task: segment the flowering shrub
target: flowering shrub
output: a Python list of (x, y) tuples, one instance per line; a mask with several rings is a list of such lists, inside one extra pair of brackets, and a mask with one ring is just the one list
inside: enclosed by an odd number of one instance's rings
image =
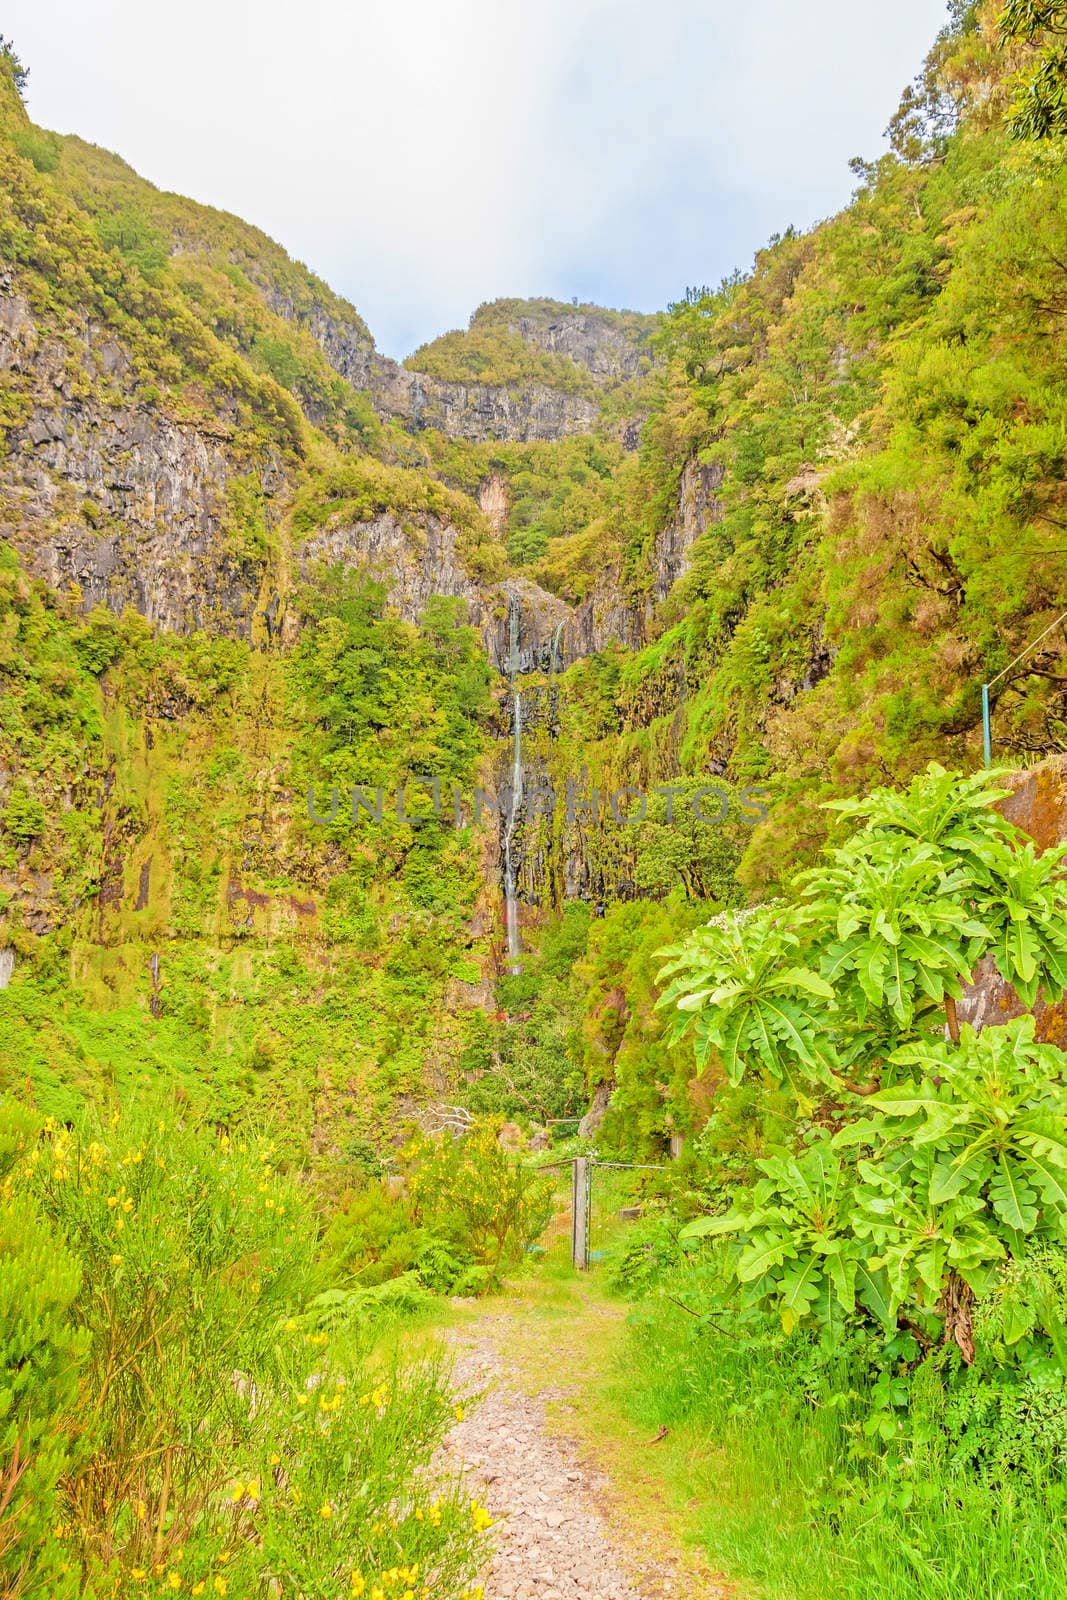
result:
[[(314, 1329), (303, 1311), (328, 1284), (317, 1258), (317, 1223), (293, 1179), (277, 1173), (271, 1144), (229, 1140), (137, 1112), (70, 1129), (35, 1125), (0, 1106), (0, 1135), (14, 1128), (3, 1204), (38, 1231), (26, 1235), (39, 1263), (33, 1285), (24, 1244), (0, 1211), (0, 1313), (11, 1403), (0, 1475), (15, 1476), (28, 1440), (41, 1488), (0, 1523), (0, 1560), (26, 1587), (5, 1587), (12, 1594), (248, 1596), (364, 1594), (371, 1600), (449, 1599), (467, 1592), (478, 1563), (485, 1515), (466, 1501), (458, 1485), (426, 1473), (430, 1458), (454, 1416), (441, 1366), (431, 1360), (370, 1373), (353, 1341)], [(13, 1382), (19, 1327), (11, 1296), (19, 1284), (35, 1290), (39, 1325), (25, 1400)]]
[(498, 1142), (502, 1118), (477, 1120), (463, 1136), (417, 1137), (404, 1152), (407, 1197), (416, 1220), (460, 1249), (468, 1251), (481, 1269), (483, 1287), (493, 1286), (505, 1268), (520, 1261), (526, 1246), (539, 1238), (551, 1216), (551, 1183), (524, 1163), (519, 1155)]

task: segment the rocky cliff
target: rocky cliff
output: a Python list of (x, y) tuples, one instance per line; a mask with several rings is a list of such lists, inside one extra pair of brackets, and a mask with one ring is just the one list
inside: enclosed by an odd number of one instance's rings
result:
[(0, 287), (0, 372), (21, 380), (22, 415), (7, 435), (7, 452), (0, 470), (0, 510), (6, 535), (31, 568), (59, 592), (74, 591), (86, 610), (100, 603), (119, 613), (128, 604), (161, 628), (249, 634), (265, 565), (265, 548), (243, 542), (231, 499), (232, 486), (240, 484), (253, 494), (264, 537), (287, 477), (282, 451), (268, 444), (252, 455), (239, 446), (235, 413), (187, 422), (163, 405), (146, 402), (131, 379), (132, 361), (121, 341), (86, 315), (65, 330), (76, 337), (77, 363), (72, 363), (70, 345), (37, 326), (26, 297), (14, 291), (10, 273)]
[(450, 437), (478, 442), (495, 441), (529, 442), (558, 440), (573, 434), (592, 431), (598, 424), (600, 412), (596, 402), (583, 395), (557, 390), (544, 383), (528, 383), (520, 386), (451, 382), (412, 370), (376, 356), (370, 367), (368, 385), (373, 405), (381, 417), (395, 419), (415, 431), (433, 427)]
[(655, 361), (652, 340), (661, 323), (660, 316), (614, 311), (592, 305), (574, 306), (550, 300), (504, 300), (481, 306), (470, 319), (471, 332), (503, 326), (529, 344), (552, 355), (563, 356), (590, 374), (597, 383), (606, 387), (641, 377)]

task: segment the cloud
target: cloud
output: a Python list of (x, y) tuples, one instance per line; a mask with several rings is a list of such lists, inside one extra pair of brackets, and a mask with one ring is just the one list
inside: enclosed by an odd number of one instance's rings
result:
[(773, 229), (809, 223), (843, 205), (850, 191), (849, 156), (877, 153), (882, 130), (944, 18), (944, 0), (808, 0), (754, 0), (747, 6), (700, 0), (542, 0), (534, 7), (508, 0), (395, 0), (392, 5), (305, 0), (297, 7), (274, 0), (187, 0), (181, 11), (122, 0), (8, 0), (5, 29), (31, 68), (30, 109), (37, 120), (116, 150), (153, 182), (239, 214), (262, 227), (354, 301), (387, 351), (399, 355), (447, 327), (462, 326), (478, 302), (501, 295), (549, 293), (654, 309), (692, 282), (712, 282), (748, 260)]

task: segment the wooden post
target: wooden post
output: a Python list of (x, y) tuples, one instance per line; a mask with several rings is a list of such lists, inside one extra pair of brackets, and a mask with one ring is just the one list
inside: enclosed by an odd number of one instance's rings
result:
[(575, 1157), (572, 1164), (572, 1265), (576, 1270), (585, 1271), (588, 1267), (589, 1207), (589, 1162), (587, 1157)]

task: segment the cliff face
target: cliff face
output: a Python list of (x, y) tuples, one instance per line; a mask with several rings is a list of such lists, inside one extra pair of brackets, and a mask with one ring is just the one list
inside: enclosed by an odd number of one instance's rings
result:
[(286, 479), (280, 452), (267, 447), (255, 458), (240, 458), (234, 444), (234, 418), (219, 417), (216, 424), (186, 422), (139, 397), (130, 380), (131, 360), (120, 341), (86, 316), (77, 328), (78, 365), (72, 370), (69, 345), (38, 329), (25, 296), (13, 292), (11, 275), (0, 292), (0, 371), (24, 379), (22, 416), (8, 434), (8, 448), (0, 473), (0, 508), (7, 535), (30, 567), (59, 592), (75, 586), (86, 609), (101, 603), (118, 612), (129, 604), (163, 629), (206, 627), (225, 633), (248, 633), (262, 574), (263, 552), (242, 550), (229, 523), (228, 491), (237, 480), (254, 489), (265, 520)]
[(692, 547), (709, 526), (721, 520), (723, 507), (716, 494), (722, 485), (725, 474), (721, 462), (707, 467), (691, 457), (683, 469), (679, 491), (677, 511), (656, 538), (653, 562), (653, 592), (657, 600), (665, 600), (675, 583), (689, 570)]
[(459, 536), (454, 526), (435, 516), (403, 517), (389, 510), (368, 521), (342, 522), (313, 536), (299, 547), (298, 567), (306, 573), (317, 563), (341, 566), (364, 572), (385, 586), (388, 602), (407, 621), (417, 624), (432, 597), (460, 598), (467, 603), (467, 619), (491, 638), (495, 633), (489, 616), (493, 602), (493, 592), (473, 580), (465, 568), (459, 552)]
[(499, 301), (479, 309), (471, 319), (471, 329), (503, 324), (527, 343), (553, 355), (564, 356), (589, 373), (601, 386), (641, 377), (653, 362), (651, 340), (661, 320), (655, 316), (611, 312), (595, 307), (571, 307), (559, 302), (535, 301)]
[(475, 442), (506, 441), (521, 443), (555, 441), (573, 434), (592, 432), (600, 418), (597, 403), (583, 396), (559, 391), (537, 382), (513, 389), (502, 385), (450, 382), (405, 368), (378, 356), (369, 369), (369, 391), (376, 410), (384, 418), (393, 418), (415, 431), (432, 427), (451, 437)]

